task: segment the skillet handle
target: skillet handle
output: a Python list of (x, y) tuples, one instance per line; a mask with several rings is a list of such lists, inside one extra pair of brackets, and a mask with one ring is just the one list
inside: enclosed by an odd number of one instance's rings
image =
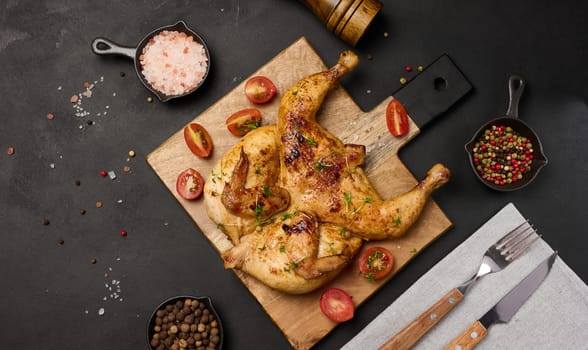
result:
[(129, 47), (123, 46), (113, 42), (106, 38), (98, 37), (93, 40), (91, 45), (93, 53), (100, 55), (110, 55), (110, 54), (126, 56), (134, 60), (136, 55), (136, 48)]
[(509, 104), (508, 109), (505, 115), (512, 118), (519, 118), (518, 112), (518, 108), (521, 97), (525, 87), (525, 81), (522, 77), (515, 75), (509, 77)]

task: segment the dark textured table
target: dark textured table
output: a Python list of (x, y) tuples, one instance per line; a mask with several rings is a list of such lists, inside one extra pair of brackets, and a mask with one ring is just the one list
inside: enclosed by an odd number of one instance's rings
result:
[[(146, 156), (171, 135), (299, 37), (305, 36), (329, 65), (348, 45), (333, 35), (303, 5), (295, 1), (137, 1), (132, 4), (116, 1), (6, 1), (0, 2), (0, 84), (2, 115), (0, 127), (0, 273), (2, 277), (0, 347), (4, 349), (146, 349), (146, 322), (153, 308), (166, 297), (183, 294), (212, 296), (224, 323), (227, 349), (288, 349), (288, 342), (233, 273), (222, 268), (220, 257), (145, 161)], [(372, 27), (355, 49), (363, 59), (358, 69), (341, 82), (364, 111), (370, 109), (402, 86), (398, 79), (411, 76), (404, 67), (424, 65), (447, 52), (471, 81), (475, 90), (427, 128), (400, 153), (402, 160), (418, 178), (435, 162), (443, 162), (453, 171), (452, 181), (433, 196), (455, 226), (426, 249), (369, 300), (358, 308), (354, 319), (339, 326), (316, 346), (317, 350), (341, 347), (423, 274), (508, 202), (513, 202), (576, 273), (587, 282), (585, 215), (588, 136), (588, 29), (584, 21), (588, 3), (581, 1), (430, 1), (387, 1)], [(149, 94), (138, 80), (130, 59), (95, 56), (90, 49), (90, 41), (99, 35), (133, 47), (151, 30), (183, 20), (207, 40), (212, 56), (212, 71), (202, 91), (169, 103), (147, 102)], [(507, 78), (515, 72), (528, 80), (520, 108), (521, 117), (540, 135), (549, 163), (531, 185), (517, 192), (503, 193), (490, 190), (473, 177), (463, 146), (483, 123), (507, 111)], [(91, 96), (85, 96), (78, 108), (73, 108), (70, 97), (84, 91), (84, 81), (93, 84)], [(100, 176), (101, 170), (114, 171), (116, 179)]]

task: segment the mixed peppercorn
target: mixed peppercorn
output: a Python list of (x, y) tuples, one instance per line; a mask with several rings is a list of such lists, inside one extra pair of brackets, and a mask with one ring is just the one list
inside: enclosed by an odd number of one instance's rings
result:
[(502, 125), (493, 125), (489, 128), (484, 130), (483, 134), (476, 142), (473, 149), (473, 161), (477, 171), (483, 179), (493, 184), (501, 186), (517, 182), (523, 179), (524, 175), (530, 171), (533, 160), (533, 145), (530, 139), (519, 134), (510, 127)]

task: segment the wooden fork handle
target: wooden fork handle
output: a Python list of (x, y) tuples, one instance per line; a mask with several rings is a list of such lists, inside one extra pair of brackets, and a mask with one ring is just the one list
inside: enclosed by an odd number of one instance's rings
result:
[(459, 304), (463, 299), (463, 294), (455, 287), (434, 304), (425, 311), (417, 318), (379, 348), (379, 350), (408, 350), (413, 346), (445, 316)]
[(469, 350), (473, 349), (476, 345), (484, 339), (487, 334), (487, 329), (482, 325), (480, 321), (475, 321), (471, 326), (458, 336), (443, 349), (446, 350)]

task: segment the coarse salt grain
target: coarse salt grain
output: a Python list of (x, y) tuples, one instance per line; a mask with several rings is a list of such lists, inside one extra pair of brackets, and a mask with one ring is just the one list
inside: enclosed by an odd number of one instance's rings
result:
[(167, 95), (180, 95), (195, 89), (203, 79), (207, 69), (208, 63), (208, 59), (203, 45), (195, 41), (193, 37), (182, 32), (174, 31), (162, 31), (151, 39), (143, 49), (142, 53), (139, 57), (142, 69), (142, 73), (145, 78), (153, 88)]

